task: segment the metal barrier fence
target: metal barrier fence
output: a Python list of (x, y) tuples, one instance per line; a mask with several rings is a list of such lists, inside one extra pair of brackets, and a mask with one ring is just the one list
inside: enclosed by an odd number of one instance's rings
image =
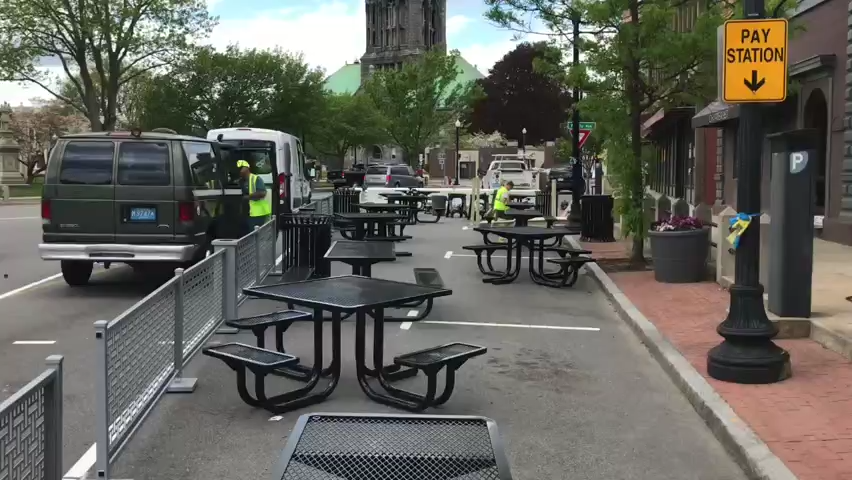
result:
[(277, 246), (276, 223), (274, 219), (238, 240), (215, 240), (213, 244), (215, 252), (189, 269), (176, 269), (174, 277), (146, 297), (111, 321), (95, 321), (97, 365), (96, 382), (97, 393), (96, 422), (97, 478), (109, 480), (111, 464), (165, 392), (189, 393), (195, 390), (196, 378), (183, 378), (182, 369), (226, 320), (236, 318), (238, 307), (243, 300), (242, 289), (261, 283), (277, 264)]
[(62, 476), (62, 438), (63, 404), (62, 372), (63, 356), (53, 355), (46, 359), (48, 369), (0, 404), (0, 479), (19, 480), (60, 480)]

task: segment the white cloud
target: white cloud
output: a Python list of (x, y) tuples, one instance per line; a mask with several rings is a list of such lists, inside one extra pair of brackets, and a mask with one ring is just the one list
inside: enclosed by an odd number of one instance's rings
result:
[(470, 18), (463, 15), (453, 15), (447, 19), (447, 28), (446, 28), (448, 37), (455, 35), (462, 32), (463, 28), (472, 21)]
[[(48, 98), (51, 96), (45, 90), (38, 86), (30, 83), (0, 82), (0, 103), (7, 102), (14, 107), (31, 104), (30, 99), (39, 98)], [(46, 83), (52, 88), (59, 84), (58, 81), (61, 75), (65, 75), (61, 67), (43, 67), (38, 69), (46, 73), (49, 79)]]

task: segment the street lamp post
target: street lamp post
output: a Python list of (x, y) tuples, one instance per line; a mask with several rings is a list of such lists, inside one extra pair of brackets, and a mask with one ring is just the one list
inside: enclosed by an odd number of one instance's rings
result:
[(461, 122), (457, 119), (455, 123), (456, 145), (455, 177), (454, 184), (456, 186), (460, 185), (459, 184), (459, 174), (460, 152), (460, 134)]
[(524, 158), (525, 160), (526, 158), (526, 140), (525, 140), (527, 132), (527, 129), (524, 127), (522, 130), (522, 150)]
[[(735, 282), (730, 288), (730, 304), (728, 316), (715, 330), (725, 340), (710, 350), (707, 356), (707, 373), (713, 378), (724, 381), (745, 384), (767, 384), (784, 380), (791, 377), (790, 354), (772, 341), (779, 329), (767, 318), (763, 298), (764, 289), (759, 280), (760, 244), (760, 223), (754, 220), (751, 226), (745, 230), (740, 238), (735, 257)], [(740, 211), (750, 214), (761, 211), (761, 171), (762, 146), (764, 135), (762, 126), (763, 114), (760, 105), (742, 104), (740, 108), (736, 147), (736, 158), (742, 159), (738, 164), (737, 206)], [(765, 17), (765, 0), (745, 0), (744, 5), (744, 16), (748, 19), (760, 19)]]

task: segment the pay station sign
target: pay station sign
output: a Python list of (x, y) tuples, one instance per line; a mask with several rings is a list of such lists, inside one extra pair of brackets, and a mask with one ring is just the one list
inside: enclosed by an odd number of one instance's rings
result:
[(787, 83), (788, 23), (786, 19), (764, 19), (760, 20), (730, 20), (724, 23), (724, 53), (722, 79), (723, 83), (723, 98), (726, 103), (769, 103), (784, 102), (787, 94)]

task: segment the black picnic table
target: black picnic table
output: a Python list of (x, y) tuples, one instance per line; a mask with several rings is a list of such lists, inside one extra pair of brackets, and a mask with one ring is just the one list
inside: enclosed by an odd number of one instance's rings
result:
[(401, 219), (405, 217), (399, 214), (376, 212), (350, 212), (348, 213), (334, 213), (335, 217), (351, 222), (356, 227), (353, 236), (353, 240), (364, 240), (368, 235), (373, 236), (377, 231), (379, 236), (384, 236), (388, 229), (388, 224)]
[(366, 202), (357, 204), (357, 207), (369, 212), (393, 212), (403, 210), (407, 210), (412, 207), (405, 205), (394, 203)]
[[(247, 296), (272, 300), (312, 309), (314, 322), (314, 359), (313, 374), (307, 386), (294, 392), (271, 398), (261, 406), (272, 412), (289, 410), (322, 401), (328, 397), (336, 387), (340, 377), (341, 365), (341, 325), (343, 315), (354, 313), (356, 318), (355, 347), (356, 374), (361, 388), (369, 398), (380, 403), (412, 410), (419, 410), (442, 403), (449, 398), (448, 393), (436, 399), (434, 385), (430, 385), (425, 396), (391, 386), (391, 382), (416, 375), (416, 370), (395, 365), (384, 365), (384, 310), (400, 305), (451, 295), (453, 290), (361, 276), (348, 275), (316, 279), (300, 282), (259, 286), (243, 289)], [(323, 370), (323, 332), (324, 312), (331, 312), (332, 332), (332, 358), (330, 367)], [(368, 314), (374, 319), (372, 356), (373, 369), (366, 366), (366, 323)], [(318, 393), (311, 393), (322, 377), (331, 377), (325, 389)], [(370, 379), (375, 379), (387, 393), (378, 392), (370, 384)]]
[(515, 227), (527, 227), (530, 219), (545, 217), (542, 213), (536, 210), (525, 210), (514, 208), (510, 208), (503, 213), (508, 219), (515, 219)]
[(325, 413), (312, 413), (301, 416), (292, 430), (274, 472), (273, 480), (360, 480), (364, 479), (399, 480), (449, 480), (463, 478), (469, 480), (511, 480), (512, 476), (501, 438), (495, 422), (489, 418), (474, 416)]
[[(491, 234), (507, 239), (507, 267), (503, 275), (483, 279), (483, 283), (502, 284), (512, 283), (519, 277), (521, 266), (521, 259), (522, 247), (527, 246), (530, 252), (529, 267), (529, 273), (531, 278), (535, 283), (552, 287), (563, 286), (552, 280), (561, 272), (545, 272), (544, 268), (546, 240), (569, 235), (573, 231), (563, 228), (551, 228), (524, 226), (506, 227), (487, 227), (475, 227), (474, 230), (484, 234)], [(511, 257), (514, 249), (514, 259)]]
[(334, 242), (326, 253), (324, 258), (330, 261), (338, 261), (347, 264), (351, 266), (353, 275), (359, 275), (367, 277), (371, 277), (371, 266), (377, 263), (396, 260), (395, 244), (391, 242), (380, 242), (339, 240)]
[(535, 204), (530, 202), (511, 202), (507, 203), (507, 205), (510, 209), (514, 209), (523, 210), (530, 209), (535, 207)]
[(428, 200), (429, 196), (428, 195), (408, 194), (402, 194), (400, 195), (394, 195), (386, 197), (389, 203), (401, 203), (409, 207), (407, 214), (408, 216), (407, 221), (413, 225), (420, 222), (417, 216), (417, 214), (420, 208), (420, 204)]

